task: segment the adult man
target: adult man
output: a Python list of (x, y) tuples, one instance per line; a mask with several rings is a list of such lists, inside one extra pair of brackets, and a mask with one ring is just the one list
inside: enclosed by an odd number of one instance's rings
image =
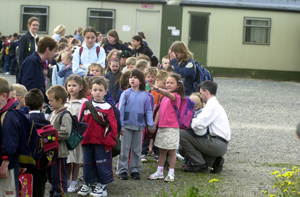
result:
[(31, 89), (36, 88), (40, 89), (44, 95), (45, 101), (48, 102), (47, 98), (45, 94), (45, 81), (44, 66), (43, 61), (47, 60), (51, 62), (51, 60), (55, 54), (58, 48), (57, 43), (53, 38), (48, 37), (44, 37), (39, 40), (38, 44), (38, 48), (37, 52), (35, 51), (29, 56), (26, 58), (21, 67), (21, 70), (18, 77), (18, 83), (22, 84), (26, 87), (28, 91)]
[(209, 129), (209, 135), (206, 137), (195, 137), (189, 132), (182, 130), (180, 134), (180, 143), (183, 149), (188, 156), (191, 160), (193, 164), (184, 169), (184, 171), (189, 172), (204, 172), (208, 170), (208, 166), (214, 168), (210, 171), (213, 173), (220, 173), (222, 170), (224, 159), (222, 156), (226, 153), (231, 134), (228, 118), (225, 111), (218, 101), (215, 96), (217, 91), (217, 83), (210, 81), (205, 81), (200, 84), (200, 92), (202, 100), (206, 104), (201, 113), (197, 117), (192, 120), (192, 128), (196, 135), (202, 133), (204, 129)]

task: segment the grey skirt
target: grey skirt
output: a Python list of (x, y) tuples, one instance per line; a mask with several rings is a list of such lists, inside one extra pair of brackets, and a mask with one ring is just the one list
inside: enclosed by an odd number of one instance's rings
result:
[(180, 128), (158, 128), (158, 130), (156, 136), (154, 145), (162, 149), (171, 150), (178, 149), (179, 145)]

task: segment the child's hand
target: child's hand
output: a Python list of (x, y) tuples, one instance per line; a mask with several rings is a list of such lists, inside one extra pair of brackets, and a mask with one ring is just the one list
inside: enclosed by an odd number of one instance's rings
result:
[(66, 68), (67, 69), (71, 67), (71, 65), (67, 65)]
[(176, 58), (176, 56), (174, 52), (170, 51), (169, 52), (169, 56), (172, 61), (174, 58)]
[(155, 133), (156, 130), (155, 129), (153, 130), (148, 130), (148, 132), (152, 134)]
[(27, 170), (27, 168), (19, 168), (19, 173), (22, 174), (20, 173), (25, 173)]
[(8, 177), (8, 169), (9, 161), (7, 160), (3, 160), (1, 165), (0, 168), (0, 179), (7, 179)]
[(82, 64), (80, 64), (79, 67), (81, 69), (83, 69), (84, 65)]
[(124, 131), (121, 131), (120, 134), (122, 137), (124, 133)]
[(111, 150), (105, 150), (106, 154), (107, 153)]
[(156, 85), (150, 85), (148, 86), (152, 87), (153, 90), (157, 91), (159, 87)]

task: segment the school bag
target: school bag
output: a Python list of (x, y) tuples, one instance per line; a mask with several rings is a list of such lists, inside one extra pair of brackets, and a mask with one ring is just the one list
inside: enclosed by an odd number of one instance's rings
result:
[[(119, 138), (119, 134), (121, 130), (120, 113), (118, 109), (114, 106), (111, 107), (113, 108), (116, 120), (117, 120), (118, 134), (116, 138), (116, 142), (113, 148), (112, 149), (112, 157), (114, 157), (120, 154), (121, 148), (121, 142)], [(99, 124), (105, 127), (107, 126), (107, 123), (103, 122), (99, 117), (98, 114), (91, 101), (86, 101), (86, 105), (87, 107), (91, 113), (95, 121)], [(106, 121), (107, 122), (108, 122), (107, 118)]]
[(62, 122), (62, 119), (64, 115), (64, 114), (68, 113), (71, 117), (72, 121), (72, 127), (70, 136), (66, 141), (66, 143), (68, 150), (73, 150), (80, 144), (84, 137), (83, 136), (84, 133), (88, 126), (88, 124), (83, 122), (79, 122), (77, 117), (76, 115), (72, 115), (68, 110), (64, 110), (61, 115), (59, 120), (59, 124), (63, 123)]
[(207, 80), (213, 81), (213, 78), (210, 72), (202, 66), (199, 62), (195, 62), (195, 79), (193, 81), (193, 88), (195, 92), (199, 92), (200, 91), (198, 87), (199, 87), (200, 83)]
[(176, 107), (174, 103), (172, 103), (173, 107), (174, 108), (177, 115), (177, 118), (179, 123), (180, 129), (182, 129), (187, 130), (191, 128), (191, 123), (194, 113), (194, 107), (195, 103), (190, 99), (186, 97), (185, 98), (181, 100), (181, 103), (179, 109)]
[[(24, 110), (21, 110), (15, 109), (13, 110), (8, 110), (14, 112), (19, 120), (20, 124), (20, 134), (18, 150), (19, 166), (22, 168), (32, 168), (36, 167), (36, 160), (40, 159), (43, 153), (43, 144), (41, 136), (38, 135), (36, 127), (34, 122), (31, 118), (29, 114)], [(4, 120), (6, 115), (8, 111), (5, 111), (1, 116), (1, 127), (3, 127)]]
[(42, 137), (43, 141), (44, 149), (41, 159), (40, 158), (37, 162), (37, 167), (39, 170), (45, 168), (47, 168), (54, 165), (58, 157), (58, 152), (59, 148), (58, 141), (58, 131), (55, 129), (54, 129), (52, 125), (47, 125), (37, 130), (38, 134)]
[(19, 176), (19, 187), (18, 189), (19, 197), (32, 197), (33, 195), (33, 175), (28, 173), (21, 173)]

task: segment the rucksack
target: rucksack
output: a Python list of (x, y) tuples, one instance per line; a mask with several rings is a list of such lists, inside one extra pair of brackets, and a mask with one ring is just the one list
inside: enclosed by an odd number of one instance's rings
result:
[[(79, 64), (81, 64), (81, 56), (83, 51), (83, 47), (80, 47), (79, 52), (79, 62), (80, 60)], [(97, 59), (99, 56), (100, 50), (101, 50), (100, 46), (98, 46), (96, 47)]]
[(68, 113), (71, 117), (72, 121), (72, 127), (70, 137), (66, 140), (66, 144), (68, 148), (68, 150), (73, 150), (80, 144), (84, 137), (83, 136), (84, 133), (88, 126), (88, 124), (83, 122), (79, 122), (77, 117), (76, 115), (72, 115), (68, 110), (66, 110), (62, 112), (59, 120), (59, 124), (63, 123), (62, 122), (62, 119), (64, 115), (64, 114)]
[(176, 115), (177, 113), (177, 118), (179, 123), (180, 129), (189, 130), (187, 129), (191, 128), (191, 123), (194, 113), (194, 107), (195, 103), (190, 99), (186, 97), (185, 98), (181, 100), (181, 102), (179, 110), (177, 108), (174, 103), (173, 105), (172, 103), (174, 110), (175, 108)]
[(40, 160), (37, 161), (37, 167), (39, 170), (45, 168), (49, 167), (54, 165), (58, 157), (58, 152), (59, 148), (58, 141), (58, 131), (55, 129), (54, 129), (52, 125), (47, 125), (39, 129), (37, 129), (38, 134), (42, 137), (43, 141), (44, 149), (43, 154)]
[(29, 173), (20, 173), (19, 178), (19, 186), (18, 191), (19, 195), (17, 196), (22, 197), (31, 197), (33, 194), (33, 175)]
[(195, 62), (195, 79), (193, 81), (193, 86), (192, 86), (194, 91), (197, 92), (199, 92), (200, 91), (198, 87), (199, 86), (201, 82), (208, 80), (213, 81), (213, 78), (210, 72), (202, 66), (199, 62)]
[[(152, 110), (153, 113), (154, 107), (154, 99), (153, 95), (149, 92), (146, 91), (146, 102), (144, 108), (145, 115), (146, 113), (150, 106), (151, 106)], [(125, 106), (127, 102), (131, 92), (131, 88), (130, 88), (126, 90), (125, 91)]]
[[(36, 127), (34, 122), (31, 118), (30, 115), (25, 112), (25, 110), (20, 110), (17, 109), (13, 110), (9, 110), (14, 112), (18, 118), (20, 123), (20, 135), (18, 148), (19, 166), (23, 168), (32, 168), (36, 167), (36, 160), (40, 159), (43, 153), (43, 142), (41, 136), (38, 135)], [(5, 111), (1, 116), (1, 126), (3, 126), (5, 115), (6, 115), (8, 111)]]

